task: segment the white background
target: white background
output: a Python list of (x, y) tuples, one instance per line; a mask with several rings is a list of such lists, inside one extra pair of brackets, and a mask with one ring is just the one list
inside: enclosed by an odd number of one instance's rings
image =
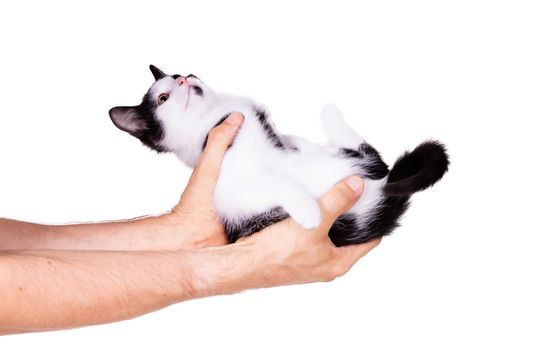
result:
[(437, 138), (448, 144), (452, 165), (444, 180), (429, 191), (416, 195), (401, 227), (343, 277), (331, 283), (275, 288), (187, 302), (129, 321), (67, 331), (0, 337), (0, 349), (91, 349), (140, 348), (169, 349), (493, 349), (500, 348), (549, 349), (550, 339), (548, 195), (548, 119), (550, 115), (550, 13), (545, 1), (458, 1), (270, 2), (212, 2), (196, 1), (121, 3), (38, 1), (3, 2), (0, 6), (0, 216), (50, 223), (120, 219), (166, 211), (176, 203), (190, 172), (171, 155), (157, 155), (111, 125), (107, 112), (113, 105), (137, 103), (153, 79), (146, 66), (153, 63), (170, 73), (193, 73), (218, 90), (251, 96), (268, 105), (280, 130), (323, 140), (318, 115), (323, 104), (333, 102), (340, 106), (352, 126), (380, 151), (388, 163), (426, 138)]

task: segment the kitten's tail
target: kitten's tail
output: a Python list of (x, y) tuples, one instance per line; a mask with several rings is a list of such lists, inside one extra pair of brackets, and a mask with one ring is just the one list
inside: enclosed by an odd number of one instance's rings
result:
[(400, 157), (397, 160), (389, 173), (387, 183), (384, 188), (384, 193), (389, 196), (408, 196), (416, 192), (424, 190), (439, 181), (448, 169), (449, 163), (449, 159), (444, 145), (437, 141), (430, 140), (424, 142), (418, 146), (411, 152), (406, 152)]

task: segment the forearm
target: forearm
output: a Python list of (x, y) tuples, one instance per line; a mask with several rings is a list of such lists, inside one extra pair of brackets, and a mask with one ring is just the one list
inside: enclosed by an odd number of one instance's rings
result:
[[(69, 328), (124, 320), (150, 312), (178, 302), (201, 297), (239, 292), (246, 289), (272, 286), (285, 283), (277, 283), (271, 270), (273, 260), (264, 251), (261, 259), (256, 258), (255, 248), (247, 244), (235, 245), (188, 251), (133, 252), (99, 251), (24, 251), (0, 253), (0, 334), (8, 334)], [(279, 268), (277, 273), (284, 271)]]
[(148, 252), (107, 252), (39, 251), (9, 252), (0, 253), (0, 331), (6, 332), (10, 329), (20, 331), (50, 330), (110, 322), (131, 318), (193, 297), (196, 293), (193, 283), (193, 254), (182, 251)]
[(289, 226), (295, 226), (287, 220), (235, 244), (195, 250), (151, 252), (84, 251), (25, 251), (0, 253), (0, 334), (68, 328), (116, 321), (131, 318), (185, 300), (207, 296), (233, 293), (248, 289), (321, 281), (329, 281), (343, 274), (361, 257), (377, 245), (378, 240), (354, 247), (334, 248), (326, 236), (321, 240), (310, 231), (289, 230)]
[(122, 250), (129, 251), (152, 250), (171, 250), (186, 246), (191, 246), (193, 242), (186, 242), (193, 239), (193, 235), (187, 235), (177, 231), (185, 229), (171, 222), (167, 215), (156, 217), (148, 217), (125, 221), (99, 223), (60, 225), (43, 225), (4, 219), (0, 219), (0, 250), (37, 250), (41, 249), (60, 250)]
[(9, 335), (21, 333), (27, 333), (28, 331), (29, 330), (15, 329), (4, 329), (0, 328), (0, 336), (5, 335)]

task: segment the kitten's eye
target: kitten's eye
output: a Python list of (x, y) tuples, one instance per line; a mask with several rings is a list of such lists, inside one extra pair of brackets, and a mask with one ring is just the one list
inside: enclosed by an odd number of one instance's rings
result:
[(158, 103), (158, 105), (160, 105), (167, 101), (169, 97), (169, 94), (162, 94), (160, 95), (159, 96), (157, 101)]

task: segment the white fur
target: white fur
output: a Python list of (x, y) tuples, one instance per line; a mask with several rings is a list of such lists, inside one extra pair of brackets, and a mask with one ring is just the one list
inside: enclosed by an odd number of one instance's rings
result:
[[(296, 136), (282, 135), (283, 143), (295, 147), (300, 151), (284, 150), (274, 147), (257, 118), (254, 108), (255, 103), (251, 99), (216, 93), (196, 78), (188, 78), (188, 84), (200, 86), (204, 92), (203, 97), (193, 94), (187, 85), (182, 86), (169, 76), (157, 81), (152, 88), (153, 94), (170, 93), (170, 98), (157, 109), (157, 116), (162, 122), (165, 133), (162, 146), (173, 152), (189, 166), (193, 167), (201, 154), (203, 142), (211, 128), (226, 114), (237, 111), (244, 115), (245, 120), (230, 150), (225, 157), (215, 194), (215, 203), (218, 213), (226, 220), (235, 222), (280, 206), (297, 222), (308, 229), (318, 226), (321, 221), (321, 213), (317, 200), (341, 179), (357, 173), (353, 160), (337, 156), (338, 148), (343, 147), (356, 149), (364, 140), (346, 124), (340, 111), (334, 107), (326, 107), (323, 112), (323, 122), (330, 146), (318, 145)], [(373, 210), (382, 198), (382, 188), (386, 182), (386, 178), (379, 180), (364, 180), (365, 188), (363, 195), (349, 212), (358, 215), (359, 220), (367, 220), (369, 216), (376, 214)]]

